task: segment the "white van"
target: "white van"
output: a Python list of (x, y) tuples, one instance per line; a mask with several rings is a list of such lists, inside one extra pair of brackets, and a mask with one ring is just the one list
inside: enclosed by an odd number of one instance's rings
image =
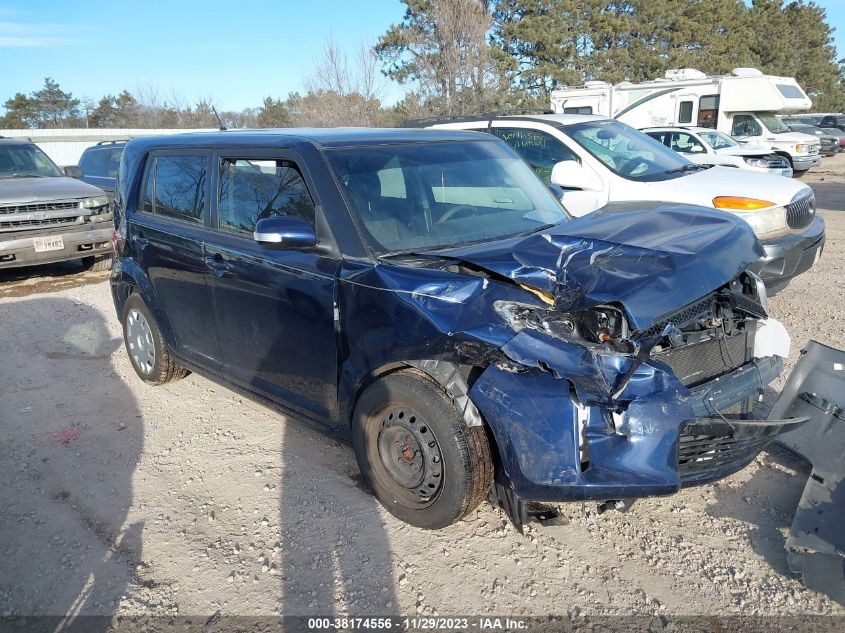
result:
[(795, 112), (807, 110), (812, 106), (812, 102), (794, 78), (765, 75), (754, 68), (736, 68), (728, 75), (710, 77), (695, 69), (669, 70), (663, 78), (639, 83), (624, 82), (614, 85), (599, 81), (591, 81), (582, 86), (557, 89), (551, 92), (551, 108), (556, 113), (596, 114), (612, 117), (639, 129), (661, 126), (694, 126), (712, 128), (744, 141), (751, 141), (769, 147), (789, 160), (794, 172), (801, 173), (821, 163), (818, 138), (792, 132), (775, 116), (775, 112)]
[(584, 115), (539, 114), (524, 116), (491, 116), (465, 117), (440, 122), (422, 121), (425, 127), (472, 130), (492, 133), (509, 143), (547, 184), (562, 187), (562, 202), (573, 215), (582, 216), (611, 202), (652, 201), (688, 204), (720, 209), (741, 217), (751, 225), (768, 254), (751, 268), (762, 277), (771, 293), (781, 290), (795, 276), (807, 270), (819, 259), (824, 243), (824, 220), (816, 215), (814, 194), (811, 188), (795, 180), (764, 174), (757, 174), (726, 167), (697, 165), (671, 150), (658, 141), (618, 121), (604, 117)]

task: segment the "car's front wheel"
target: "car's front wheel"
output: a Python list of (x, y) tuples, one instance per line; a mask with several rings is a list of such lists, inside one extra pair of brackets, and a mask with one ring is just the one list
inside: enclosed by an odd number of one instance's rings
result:
[(490, 448), (485, 430), (481, 426), (468, 427), (451, 400), (433, 380), (415, 371), (400, 371), (379, 379), (366, 388), (358, 400), (353, 417), (353, 446), (362, 474), (377, 498), (394, 516), (414, 526), (429, 529), (438, 529), (454, 523), (475, 508), (487, 496), (493, 476)]
[(133, 368), (141, 379), (150, 384), (159, 385), (186, 377), (189, 372), (173, 359), (153, 317), (139, 295), (131, 294), (125, 302), (122, 320), (125, 345)]

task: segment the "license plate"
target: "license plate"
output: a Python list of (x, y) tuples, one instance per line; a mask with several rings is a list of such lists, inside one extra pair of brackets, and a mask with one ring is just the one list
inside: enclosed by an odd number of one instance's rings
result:
[(34, 238), (34, 248), (35, 252), (43, 252), (61, 250), (64, 248), (63, 240), (61, 236), (55, 237), (46, 237)]

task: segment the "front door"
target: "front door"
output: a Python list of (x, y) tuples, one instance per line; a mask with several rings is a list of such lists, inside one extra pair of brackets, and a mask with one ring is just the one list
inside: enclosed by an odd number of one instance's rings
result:
[(224, 154), (215, 156), (216, 229), (206, 243), (206, 255), (211, 267), (209, 278), (213, 299), (216, 328), (226, 375), (229, 379), (320, 422), (333, 418), (336, 405), (337, 353), (334, 323), (334, 298), (336, 274), (339, 261), (318, 251), (286, 250), (281, 247), (257, 244), (252, 237), (258, 219), (283, 215), (297, 215), (314, 224), (317, 208), (295, 157), (277, 151)]
[(194, 153), (164, 153), (152, 155), (149, 161), (139, 209), (133, 214), (128, 236), (134, 259), (139, 262), (151, 283), (154, 293), (152, 310), (176, 354), (188, 361), (213, 371), (217, 369), (218, 348), (214, 328), (209, 290), (206, 283), (206, 266), (203, 245), (209, 213), (208, 154)]

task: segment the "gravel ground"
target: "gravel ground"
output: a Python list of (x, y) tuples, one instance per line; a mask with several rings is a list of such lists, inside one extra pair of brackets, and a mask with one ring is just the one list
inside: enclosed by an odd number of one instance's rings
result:
[[(529, 528), (525, 536), (516, 533), (502, 513), (485, 503), (465, 521), (439, 532), (421, 531), (393, 520), (358, 484), (356, 463), (349, 448), (195, 375), (166, 387), (150, 388), (135, 377), (125, 353), (110, 298), (107, 276), (67, 267), (0, 275), (0, 345), (4, 358), (0, 391), (0, 614), (181, 614), (204, 618), (218, 611), (224, 614), (595, 614), (703, 615), (845, 614), (844, 608), (807, 589), (788, 571), (783, 544), (807, 475), (806, 467), (777, 449), (764, 453), (746, 470), (716, 484), (685, 490), (671, 497), (637, 502), (629, 513), (596, 514), (594, 504), (563, 505), (561, 526)], [(819, 264), (770, 302), (771, 314), (785, 323), (793, 338), (792, 367), (803, 344), (811, 338), (845, 349), (841, 316), (845, 308), (841, 285), (845, 263), (845, 155), (839, 155), (805, 178), (816, 190), (827, 225), (827, 248)]]

